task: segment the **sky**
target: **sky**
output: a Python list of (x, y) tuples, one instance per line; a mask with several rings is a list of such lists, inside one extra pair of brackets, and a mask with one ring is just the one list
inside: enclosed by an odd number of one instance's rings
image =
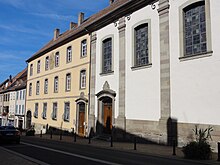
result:
[(30, 57), (40, 49), (48, 42), (53, 38), (54, 29), (59, 28), (62, 33), (69, 29), (69, 22), (77, 22), (78, 18), (78, 12), (85, 12), (85, 19), (101, 10), (109, 5), (109, 0), (0, 0), (0, 83), (7, 79), (10, 75), (14, 76), (21, 71), (27, 66), (26, 60)]

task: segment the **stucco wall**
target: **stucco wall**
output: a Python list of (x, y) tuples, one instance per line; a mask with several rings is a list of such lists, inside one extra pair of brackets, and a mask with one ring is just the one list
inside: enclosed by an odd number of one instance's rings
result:
[(220, 96), (220, 86), (219, 88), (220, 80), (220, 72), (219, 68), (220, 62), (220, 55), (219, 57), (220, 48), (218, 42), (219, 38), (217, 34), (220, 28), (219, 13), (220, 4), (219, 0), (210, 0), (211, 24), (211, 34), (207, 35), (211, 35), (212, 49), (213, 52), (211, 56), (207, 57), (183, 61), (179, 60), (180, 54), (180, 39), (179, 8), (186, 0), (179, 0), (177, 1), (170, 1), (170, 40), (171, 73), (171, 111), (172, 117), (177, 118), (178, 122), (187, 123), (195, 123), (214, 124), (219, 125), (220, 108), (220, 104), (219, 100)]

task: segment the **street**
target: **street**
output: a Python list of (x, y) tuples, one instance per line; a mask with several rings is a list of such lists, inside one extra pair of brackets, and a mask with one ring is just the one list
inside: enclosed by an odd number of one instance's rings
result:
[(77, 143), (69, 143), (57, 141), (52, 141), (47, 139), (43, 139), (29, 138), (23, 137), (20, 145), (12, 144), (3, 144), (2, 147), (9, 151), (13, 153), (19, 153), (19, 156), (25, 157), (38, 164), (46, 164), (44, 165), (51, 164), (55, 165), (66, 164), (64, 165), (73, 164), (93, 165), (106, 164), (112, 165), (125, 164), (148, 165), (161, 165), (165, 164), (174, 165), (185, 165), (190, 164), (197, 165), (201, 164), (199, 163), (192, 162), (181, 159), (174, 159), (154, 156), (144, 155), (139, 153), (135, 153), (125, 152), (115, 150), (99, 148), (93, 146), (76, 144)]

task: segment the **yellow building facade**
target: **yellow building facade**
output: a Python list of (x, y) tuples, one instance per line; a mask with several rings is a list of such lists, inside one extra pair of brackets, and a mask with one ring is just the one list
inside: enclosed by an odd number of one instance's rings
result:
[[(26, 101), (27, 128), (33, 126), (37, 134), (41, 132), (45, 133), (47, 129), (54, 128), (64, 130), (71, 132), (74, 130), (76, 133), (82, 136), (88, 136), (87, 123), (88, 125), (88, 108), (89, 78), (90, 48), (90, 36), (86, 34), (70, 40), (68, 37), (68, 33), (75, 30), (71, 29), (62, 35), (59, 34), (59, 30), (57, 28), (54, 33), (54, 39), (51, 41), (43, 48), (28, 60), (27, 96)], [(64, 41), (63, 37), (66, 38)]]

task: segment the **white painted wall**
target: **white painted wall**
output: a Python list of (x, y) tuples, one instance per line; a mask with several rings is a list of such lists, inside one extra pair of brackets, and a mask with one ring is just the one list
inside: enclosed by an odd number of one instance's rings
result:
[[(126, 119), (147, 120), (159, 120), (160, 116), (160, 76), (159, 69), (160, 61), (159, 42), (159, 18), (158, 14), (157, 9), (152, 10), (151, 5), (143, 8), (131, 14), (131, 19), (126, 21)], [(139, 25), (143, 23), (144, 20), (150, 21), (149, 28), (151, 36), (150, 35), (151, 45), (149, 45), (151, 48), (152, 66), (146, 68), (135, 70), (131, 69), (132, 65), (134, 48), (134, 28)], [(159, 3), (155, 3), (156, 6)]]
[[(126, 97), (125, 101), (126, 107), (126, 119), (149, 120), (159, 120), (160, 114), (160, 98), (159, 65), (159, 18), (157, 10), (153, 10), (150, 5), (144, 8), (131, 14), (130, 20), (126, 19)], [(118, 115), (118, 105), (119, 83), (119, 34), (118, 29), (113, 23), (97, 31), (96, 62), (96, 85), (95, 89), (97, 93), (101, 91), (104, 83), (108, 81), (110, 88), (116, 92), (115, 107), (115, 119)], [(152, 67), (132, 71), (133, 42), (133, 29), (135, 24), (147, 19), (151, 20), (151, 27), (152, 34), (151, 38), (152, 62), (153, 63)], [(114, 67), (114, 73), (109, 75), (100, 75), (101, 71), (102, 42), (103, 38), (110, 35), (113, 35), (114, 51), (113, 55)], [(97, 118), (97, 102), (96, 100), (95, 109), (95, 114)]]
[(179, 40), (179, 11), (178, 7), (183, 4), (187, 0), (180, 0), (176, 1), (170, 1), (170, 41), (171, 63), (171, 111), (173, 117), (177, 118), (178, 122), (195, 123), (213, 124), (220, 125), (219, 115), (220, 116), (220, 75), (220, 68), (219, 70), (220, 62), (220, 58), (219, 54), (220, 50), (219, 43), (219, 35), (218, 37), (220, 26), (219, 16), (220, 0), (210, 0), (211, 22), (211, 30), (212, 48), (213, 52), (212, 56), (203, 58), (196, 59), (185, 61), (180, 61), (179, 58), (180, 51), (179, 49), (180, 45)]
[[(116, 92), (115, 105), (115, 118), (117, 118), (118, 114), (118, 95), (119, 83), (118, 85), (119, 79), (119, 33), (117, 27), (116, 28), (113, 22), (112, 24), (108, 25), (105, 27), (101, 29), (96, 32), (97, 36), (96, 51), (96, 79), (95, 94), (96, 94), (102, 90), (103, 90), (103, 86), (106, 80), (107, 81), (109, 82), (110, 88), (111, 89)], [(100, 74), (102, 71), (102, 65), (101, 61), (102, 51), (102, 40), (108, 36), (113, 36), (112, 40), (113, 42), (113, 69), (114, 73), (112, 73), (109, 75), (100, 75)], [(98, 106), (97, 105), (97, 98), (96, 96), (95, 109), (95, 116), (97, 117)]]

